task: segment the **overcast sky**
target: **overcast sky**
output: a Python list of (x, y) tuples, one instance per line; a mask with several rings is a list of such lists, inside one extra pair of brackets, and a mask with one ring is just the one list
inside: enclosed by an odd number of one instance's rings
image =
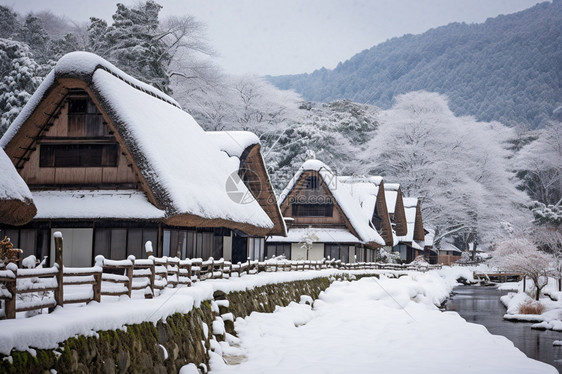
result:
[[(409, 33), (416, 34), (452, 22), (481, 23), (490, 17), (516, 12), (533, 6), (539, 0), (155, 0), (163, 6), (161, 16), (190, 14), (207, 26), (207, 34), (209, 42), (219, 54), (218, 62), (228, 73), (239, 74), (277, 75), (311, 72), (322, 67), (332, 68), (361, 51), (388, 39)], [(110, 23), (118, 1), (127, 5), (135, 4), (136, 0), (97, 0), (93, 1), (73, 0), (0, 0), (0, 4), (10, 6), (19, 13), (25, 14), (31, 11), (48, 10), (76, 21), (86, 23), (91, 15), (105, 19)]]

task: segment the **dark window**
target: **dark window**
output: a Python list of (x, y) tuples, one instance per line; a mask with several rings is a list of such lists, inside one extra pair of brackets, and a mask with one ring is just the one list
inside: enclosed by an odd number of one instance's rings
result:
[(42, 144), (40, 150), (40, 167), (116, 167), (118, 162), (118, 144)]
[(319, 189), (318, 188), (319, 184), (318, 183), (318, 177), (316, 176), (310, 176), (306, 177), (306, 189), (313, 190)]
[(127, 248), (126, 243), (127, 245), (127, 229), (123, 228), (124, 229), (115, 228), (117, 229), (111, 229), (111, 259), (116, 260), (122, 260), (127, 258), (127, 254), (126, 252)]
[(37, 237), (37, 229), (20, 229), (20, 238), (19, 247), (24, 252), (20, 256), (22, 259), (28, 256), (32, 255), (36, 255)]
[(102, 255), (106, 258), (111, 258), (111, 247), (110, 249), (111, 241), (111, 229), (101, 228), (96, 228), (94, 231), (94, 257), (98, 255)]
[(145, 248), (145, 243), (150, 240), (155, 251), (157, 244), (157, 229), (149, 228), (95, 228), (94, 233), (94, 256), (101, 255), (108, 259), (121, 260), (125, 259), (130, 255), (134, 255), (136, 259), (147, 258)]
[(187, 234), (187, 241), (185, 258), (193, 258), (195, 253), (196, 241), (196, 232), (192, 231), (188, 231)]
[(266, 243), (266, 256), (267, 258), (271, 258), (283, 255), (286, 259), (290, 259), (291, 257), (291, 244), (289, 243), (278, 243), (270, 244)]
[(328, 255), (332, 259), (338, 259), (345, 263), (349, 263), (349, 246), (345, 245), (335, 244), (325, 244), (324, 257), (328, 258)]
[(69, 108), (68, 113), (77, 114), (85, 114), (87, 111), (88, 106), (87, 103), (87, 99), (83, 98), (85, 99), (73, 99), (69, 100)]
[(147, 257), (142, 255), (145, 253), (143, 246), (143, 237), (141, 228), (128, 228), (127, 251), (127, 255), (134, 255), (138, 259), (145, 257)]
[(295, 217), (331, 217), (333, 213), (333, 204), (292, 204), (292, 215)]
[(376, 229), (379, 230), (381, 229), (382, 221), (378, 213), (377, 207), (375, 204), (375, 208), (372, 219), (372, 222)]
[(214, 241), (214, 236), (212, 232), (196, 232), (196, 251), (195, 256), (201, 258), (205, 260), (209, 259), (212, 255), (213, 251), (212, 252)]
[(214, 237), (213, 258), (218, 260), (219, 259), (223, 258), (223, 237), (221, 236), (214, 235)]

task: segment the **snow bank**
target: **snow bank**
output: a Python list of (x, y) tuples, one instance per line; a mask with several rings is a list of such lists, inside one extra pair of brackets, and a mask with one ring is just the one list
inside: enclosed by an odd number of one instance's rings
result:
[(82, 218), (89, 219), (104, 218), (108, 219), (112, 218), (131, 219), (159, 219), (164, 218), (165, 212), (157, 208), (149, 202), (146, 196), (143, 192), (135, 190), (94, 190), (90, 191), (78, 190), (67, 190), (63, 191), (34, 191), (33, 196), (38, 212), (35, 219), (47, 219), (60, 218), (73, 219)]
[(244, 319), (237, 319), (235, 325), (240, 341), (237, 355), (245, 355), (246, 360), (238, 365), (227, 365), (218, 354), (211, 354), (211, 373), (371, 373), (375, 372), (394, 373), (506, 373), (557, 373), (556, 368), (528, 358), (504, 337), (491, 335), (483, 326), (468, 323), (455, 312), (440, 312), (434, 303), (448, 294), (456, 269), (448, 269), (443, 272), (411, 273), (398, 279), (380, 278), (364, 278), (356, 282), (335, 282), (314, 302), (314, 306), (294, 303), (285, 308), (278, 308), (273, 314), (255, 313)]
[[(91, 336), (100, 330), (111, 330), (122, 329), (128, 324), (135, 324), (147, 321), (155, 323), (175, 313), (188, 313), (194, 306), (198, 307), (203, 300), (212, 300), (214, 291), (220, 290), (226, 293), (251, 289), (269, 284), (313, 279), (319, 277), (328, 277), (343, 273), (333, 268), (317, 271), (263, 273), (222, 280), (208, 280), (196, 283), (191, 287), (165, 288), (159, 297), (152, 299), (145, 299), (143, 290), (133, 292), (133, 298), (102, 297), (102, 303), (91, 302), (86, 305), (67, 305), (57, 308), (53, 313), (34, 316), (23, 321), (20, 318), (0, 321), (0, 353), (9, 354), (12, 349), (25, 350), (31, 347), (45, 349), (56, 348), (60, 342), (77, 335)], [(344, 273), (361, 274), (370, 273), (368, 271), (349, 271)]]

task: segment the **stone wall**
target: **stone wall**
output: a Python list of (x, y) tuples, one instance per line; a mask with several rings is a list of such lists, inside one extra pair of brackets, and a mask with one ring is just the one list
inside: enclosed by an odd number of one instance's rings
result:
[[(273, 312), (276, 306), (286, 306), (292, 301), (299, 301), (301, 295), (309, 295), (315, 300), (321, 292), (330, 286), (329, 278), (316, 278), (311, 280), (282, 283), (263, 286), (250, 290), (227, 293), (217, 291), (213, 297), (217, 300), (228, 300), (228, 308), (221, 307), (220, 313), (212, 308), (213, 299), (203, 302), (199, 308), (195, 308), (187, 314), (175, 314), (167, 318), (165, 323), (160, 321), (155, 325), (149, 322), (126, 326), (126, 330), (108, 331), (99, 331), (96, 337), (88, 337), (80, 336), (68, 339), (60, 344), (58, 348), (48, 350), (36, 349), (34, 355), (27, 351), (12, 351), (9, 357), (0, 355), (0, 373), (49, 373), (51, 368), (61, 373), (177, 373), (181, 367), (189, 363), (208, 367), (210, 340), (212, 322), (218, 315), (228, 311), (236, 317), (245, 317), (254, 311), (263, 312)], [(233, 332), (233, 324), (226, 324), (227, 331)]]

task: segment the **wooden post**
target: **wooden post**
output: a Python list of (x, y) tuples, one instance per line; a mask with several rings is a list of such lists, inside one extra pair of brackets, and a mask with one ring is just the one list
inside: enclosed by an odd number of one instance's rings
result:
[(95, 272), (93, 275), (95, 283), (93, 286), (93, 300), (97, 302), (101, 302), (101, 290), (102, 276), (102, 272)]
[(132, 292), (133, 274), (133, 265), (131, 262), (131, 265), (126, 267), (126, 275), (128, 278), (128, 285), (127, 294), (130, 299)]
[(55, 249), (55, 262), (58, 267), (58, 272), (56, 276), (57, 284), (57, 288), (55, 291), (55, 300), (57, 305), (63, 306), (64, 302), (63, 279), (63, 238), (61, 233), (57, 231), (52, 235), (54, 235)]
[(523, 292), (527, 291), (526, 290), (526, 277), (527, 276), (523, 275)]
[[(11, 298), (5, 300), (5, 315), (6, 319), (15, 319), (16, 315), (16, 303), (17, 293), (16, 282), (16, 278), (6, 281), (6, 285), (7, 291), (11, 294)], [(17, 277), (16, 271), (13, 271), (15, 276)]]

